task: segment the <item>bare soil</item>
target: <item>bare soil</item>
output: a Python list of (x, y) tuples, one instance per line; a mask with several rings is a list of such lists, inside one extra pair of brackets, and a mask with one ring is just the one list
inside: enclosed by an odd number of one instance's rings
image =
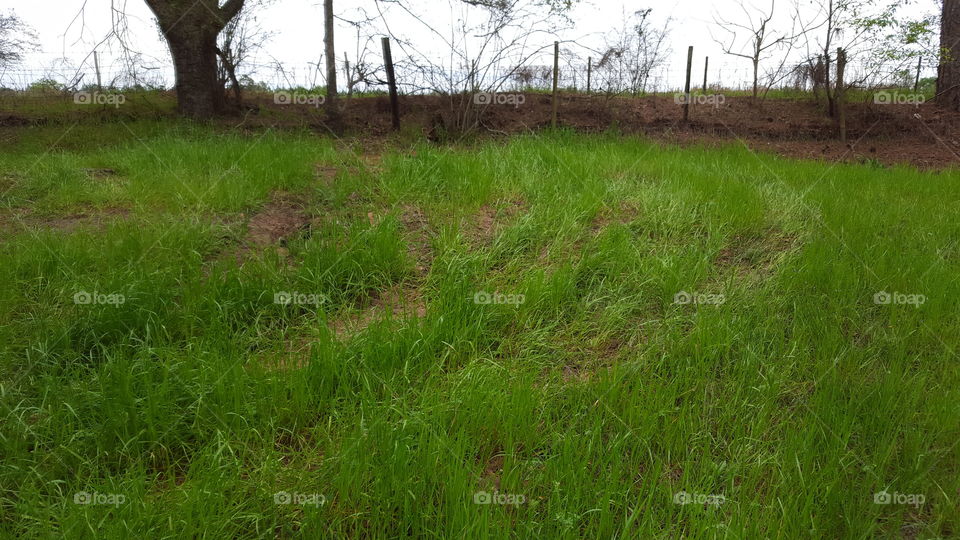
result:
[(48, 229), (67, 233), (76, 231), (80, 229), (92, 228), (96, 230), (102, 230), (112, 223), (128, 219), (131, 209), (120, 207), (95, 208), (91, 207), (63, 215), (53, 216), (37, 215), (30, 207), (13, 208), (11, 213), (0, 216), (0, 231), (9, 232), (25, 229), (34, 230)]
[(376, 292), (370, 299), (369, 303), (359, 310), (341, 314), (336, 318), (330, 320), (330, 327), (338, 338), (342, 339), (360, 332), (372, 324), (383, 319), (390, 314), (397, 317), (405, 317), (422, 318), (426, 316), (426, 303), (421, 290), (410, 284), (393, 286), (383, 291)]
[[(960, 164), (960, 112), (945, 111), (933, 104), (878, 104), (862, 99), (847, 104), (847, 142), (839, 142), (838, 127), (813, 97), (802, 99), (769, 99), (755, 102), (749, 97), (725, 96), (722, 105), (692, 104), (689, 121), (683, 122), (682, 107), (669, 95), (635, 97), (590, 95), (562, 92), (559, 105), (559, 125), (582, 132), (615, 131), (626, 134), (643, 134), (669, 143), (710, 145), (740, 143), (750, 148), (796, 158), (884, 165), (907, 164), (926, 169), (939, 169)], [(365, 166), (375, 168), (391, 137), (390, 105), (387, 96), (342, 98), (343, 141), (356, 149)], [(226, 129), (259, 130), (271, 127), (309, 128), (321, 134), (333, 134), (321, 108), (304, 105), (275, 105), (272, 94), (247, 94), (242, 112), (218, 121)], [(421, 133), (425, 139), (437, 142), (456, 142), (462, 139), (453, 132), (452, 111), (470, 97), (458, 96), (400, 96), (403, 133)], [(481, 123), (483, 133), (499, 136), (533, 132), (551, 125), (551, 96), (543, 93), (525, 93), (522, 105), (491, 105), (485, 109)], [(54, 115), (13, 111), (0, 111), (0, 140), (15, 140), (24, 129), (32, 126), (71, 125), (92, 115), (91, 111), (72, 110)], [(131, 120), (131, 111), (101, 110), (94, 116), (98, 121)], [(87, 171), (94, 178), (108, 178), (112, 171), (107, 169)], [(332, 182), (337, 171), (317, 170), (318, 176)], [(152, 99), (171, 104), (175, 101), (172, 91)], [(172, 115), (172, 109), (162, 113), (154, 107), (150, 117)]]
[[(600, 132), (613, 129), (626, 134), (644, 134), (670, 143), (714, 145), (740, 142), (750, 148), (798, 158), (859, 163), (870, 162), (886, 165), (907, 164), (926, 169), (947, 167), (960, 164), (960, 113), (941, 110), (934, 103), (925, 103), (918, 106), (853, 102), (847, 105), (847, 143), (839, 142), (837, 125), (812, 98), (808, 100), (771, 99), (755, 103), (748, 97), (727, 97), (722, 105), (692, 105), (689, 122), (683, 122), (682, 109), (671, 97), (657, 96), (635, 97), (613, 97), (564, 94), (560, 98), (559, 125), (583, 132)], [(543, 94), (527, 94), (523, 105), (491, 105), (484, 114), (482, 125), (485, 131), (498, 135), (534, 132), (550, 125), (551, 96)], [(367, 141), (380, 140), (390, 134), (389, 105), (386, 96), (345, 99), (344, 112), (348, 135)], [(451, 98), (439, 96), (402, 96), (401, 100), (402, 122), (406, 129), (420, 129), (425, 137), (432, 138), (439, 111), (449, 110)], [(291, 106), (280, 111), (286, 114), (279, 122), (310, 127), (327, 133), (322, 113), (314, 108)], [(264, 114), (264, 109), (277, 109), (266, 97), (256, 97), (255, 114), (246, 115), (246, 126), (277, 125), (278, 115)]]

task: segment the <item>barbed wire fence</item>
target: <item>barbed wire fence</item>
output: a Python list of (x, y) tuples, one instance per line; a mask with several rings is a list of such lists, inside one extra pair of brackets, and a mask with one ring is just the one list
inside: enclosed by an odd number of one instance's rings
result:
[[(38, 103), (72, 99), (72, 93), (83, 91), (171, 90), (176, 80), (170, 60), (158, 59), (142, 62), (131, 68), (120, 59), (103, 59), (97, 64), (89, 53), (71, 55), (43, 54), (30, 67), (0, 70), (0, 108), (9, 109), (30, 101)], [(477, 82), (468, 70), (443, 67), (441, 63), (419, 66), (412, 58), (399, 58), (395, 63), (399, 92), (404, 95), (413, 95), (475, 91), (522, 92), (551, 91), (553, 81), (553, 66), (540, 60), (522, 65), (492, 69)], [(596, 59), (564, 51), (559, 61), (558, 86), (563, 91), (587, 92), (629, 96), (682, 91), (686, 66), (660, 63), (646, 73), (640, 86), (627, 84), (628, 73), (605, 72), (598, 68)], [(321, 92), (326, 83), (322, 58), (315, 62), (286, 63), (279, 60), (258, 58), (242, 65), (242, 85), (257, 93), (296, 89)], [(695, 57), (692, 81), (693, 91), (747, 91), (751, 89), (753, 74), (748, 62), (725, 57), (710, 58), (706, 79), (707, 88), (703, 87), (703, 57)], [(382, 65), (372, 65), (370, 78), (349, 87), (341, 76), (338, 81), (339, 92), (378, 93), (386, 91)], [(877, 87), (902, 82), (903, 71), (891, 68), (864, 78), (864, 86)], [(794, 77), (784, 77), (771, 87), (807, 91), (811, 88)], [(853, 74), (867, 69), (851, 62), (847, 69)], [(932, 69), (919, 76), (933, 76)]]

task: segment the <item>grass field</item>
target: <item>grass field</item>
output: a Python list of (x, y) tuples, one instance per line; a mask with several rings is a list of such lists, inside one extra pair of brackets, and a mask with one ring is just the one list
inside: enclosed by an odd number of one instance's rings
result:
[[(960, 398), (959, 173), (792, 161), (753, 153), (738, 145), (719, 149), (663, 147), (639, 138), (559, 132), (451, 147), (393, 145), (381, 158), (309, 133), (224, 133), (185, 124), (138, 122), (60, 129), (36, 128), (0, 153), (0, 353), (0, 535), (13, 537), (196, 538), (344, 537), (545, 538), (948, 538), (960, 534)], [(270, 244), (251, 237), (252, 226), (292, 217), (297, 230)]]

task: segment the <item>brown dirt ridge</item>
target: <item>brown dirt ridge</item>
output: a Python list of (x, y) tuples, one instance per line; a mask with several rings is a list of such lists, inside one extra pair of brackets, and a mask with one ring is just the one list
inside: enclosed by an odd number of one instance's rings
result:
[[(692, 106), (689, 124), (682, 121), (682, 110), (671, 96), (615, 97), (562, 93), (559, 108), (559, 125), (582, 132), (595, 133), (613, 129), (624, 134), (642, 134), (672, 143), (723, 144), (742, 142), (752, 149), (772, 152), (789, 157), (854, 163), (905, 164), (930, 169), (960, 165), (960, 113), (945, 111), (930, 103), (915, 105), (888, 105), (869, 102), (852, 102), (847, 105), (847, 143), (839, 142), (837, 127), (813, 99), (769, 99), (755, 103), (749, 97), (727, 97), (720, 106), (698, 105)], [(482, 121), (483, 130), (499, 135), (528, 133), (550, 126), (551, 99), (548, 94), (530, 93), (522, 106), (489, 106)], [(345, 120), (351, 132), (366, 139), (388, 136), (391, 128), (386, 97), (365, 97), (345, 100)], [(438, 96), (402, 96), (401, 101), (402, 123), (427, 133), (437, 113), (449, 107), (451, 98)], [(281, 120), (262, 111), (275, 107), (265, 96), (253, 98), (261, 114), (248, 117), (246, 123), (251, 126), (285, 124), (322, 128), (322, 117), (308, 106), (284, 109), (288, 116)]]

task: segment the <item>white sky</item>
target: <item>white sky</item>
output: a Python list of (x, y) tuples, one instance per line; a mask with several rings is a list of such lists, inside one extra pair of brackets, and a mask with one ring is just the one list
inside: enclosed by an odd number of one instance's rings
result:
[[(641, 2), (621, 0), (583, 0), (570, 15), (576, 25), (556, 37), (600, 49), (603, 41), (601, 35), (622, 26), (625, 12), (647, 7), (653, 7), (652, 18), (659, 23), (671, 18), (666, 78), (669, 85), (682, 86), (688, 44), (694, 46), (693, 79), (696, 87), (702, 79), (704, 55), (711, 57), (711, 81), (719, 71), (725, 85), (734, 85), (746, 81), (749, 71), (749, 61), (723, 54), (711, 37), (711, 31), (717, 38), (725, 35), (713, 22), (714, 12), (732, 19), (743, 18), (737, 0), (677, 0), (673, 2)], [(12, 10), (37, 31), (42, 49), (12, 73), (8, 72), (0, 83), (19, 85), (48, 75), (61, 80), (69, 77), (86, 60), (80, 70), (88, 74), (83, 82), (92, 82), (94, 68), (88, 54), (109, 32), (111, 25), (111, 0), (0, 0), (0, 11)], [(311, 75), (309, 65), (322, 59), (322, 0), (275, 0), (259, 10), (258, 19), (261, 27), (274, 34), (252, 63), (265, 66), (279, 60), (297, 84), (323, 81)], [(113, 0), (126, 12), (131, 30), (131, 46), (144, 54), (142, 63), (170, 85), (173, 81), (169, 55), (143, 0)], [(390, 20), (393, 31), (415, 42), (419, 49), (442, 58), (444, 52), (439, 40), (394, 9)], [(463, 13), (451, 13), (447, 0), (409, 0), (438, 27), (449, 29), (451, 18)], [(355, 30), (340, 22), (337, 28), (337, 48), (340, 62), (344, 51), (355, 61), (357, 45)], [(357, 6), (373, 16), (377, 13), (373, 0), (335, 0), (335, 11), (346, 18), (357, 18)], [(108, 44), (99, 48), (105, 83), (111, 74), (123, 71), (117, 59), (117, 46)], [(935, 0), (917, 0), (906, 8), (907, 14), (919, 16), (937, 9)], [(276, 84), (283, 82), (274, 69), (265, 67), (254, 73), (254, 79)], [(789, 1), (777, 0), (778, 21), (787, 22), (793, 8)], [(380, 61), (379, 43), (373, 43), (370, 61)], [(555, 37), (538, 35), (537, 40), (549, 45)], [(394, 59), (399, 60), (403, 54), (394, 47)], [(61, 58), (68, 59), (69, 68), (57, 61)], [(83, 19), (75, 20), (84, 4)], [(583, 59), (591, 53), (581, 48)], [(770, 3), (757, 3), (766, 10)], [(574, 50), (573, 45), (562, 46)]]

